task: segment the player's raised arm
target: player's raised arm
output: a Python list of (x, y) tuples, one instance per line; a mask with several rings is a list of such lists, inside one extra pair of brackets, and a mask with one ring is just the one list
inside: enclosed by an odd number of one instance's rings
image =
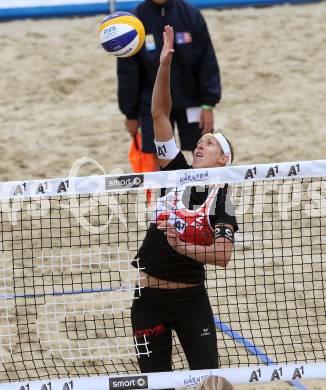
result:
[(172, 105), (170, 89), (170, 72), (173, 52), (174, 36), (174, 32), (172, 27), (168, 25), (164, 29), (163, 35), (164, 43), (160, 57), (160, 64), (154, 86), (152, 98), (152, 114), (154, 127), (155, 141), (157, 149), (157, 153), (160, 165), (163, 169), (175, 157), (179, 150), (177, 149), (174, 138), (172, 126), (170, 122), (170, 114)]

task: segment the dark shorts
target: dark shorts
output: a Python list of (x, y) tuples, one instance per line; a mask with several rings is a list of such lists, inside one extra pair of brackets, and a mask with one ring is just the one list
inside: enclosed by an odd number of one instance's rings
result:
[[(191, 288), (170, 289), (142, 288), (140, 298), (136, 292), (131, 312), (131, 316), (133, 331), (137, 344), (138, 361), (141, 372), (172, 371), (172, 354), (173, 338), (172, 329), (176, 333), (187, 359), (190, 370), (218, 368), (219, 364), (217, 349), (217, 340), (213, 314), (205, 287), (199, 286)], [(148, 344), (143, 344), (145, 339)]]
[[(180, 141), (181, 150), (186, 151), (193, 151), (196, 147), (198, 141), (201, 136), (201, 131), (202, 131), (199, 127), (199, 123), (188, 123), (186, 114), (186, 110), (172, 110), (171, 115), (171, 122), (173, 129), (177, 125)], [(141, 114), (140, 118), (142, 134), (142, 151), (149, 153), (156, 153), (156, 148), (154, 142), (154, 133), (152, 117), (150, 113), (148, 114)]]

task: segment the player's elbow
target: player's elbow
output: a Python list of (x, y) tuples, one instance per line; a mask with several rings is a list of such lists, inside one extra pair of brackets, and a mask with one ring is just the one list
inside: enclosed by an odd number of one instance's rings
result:
[(228, 253), (224, 253), (223, 257), (220, 259), (219, 264), (220, 267), (225, 268), (227, 267), (231, 259), (232, 255), (232, 253), (230, 252), (226, 252)]
[(224, 245), (222, 245), (220, 246), (218, 251), (215, 252), (215, 261), (216, 265), (222, 267), (222, 268), (226, 268), (230, 261), (232, 257), (233, 245), (232, 243), (225, 242)]

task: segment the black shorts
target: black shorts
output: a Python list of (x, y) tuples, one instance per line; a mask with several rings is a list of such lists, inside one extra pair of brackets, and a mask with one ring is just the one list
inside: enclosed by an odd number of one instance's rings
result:
[[(172, 110), (170, 119), (173, 129), (177, 125), (180, 140), (180, 144), (181, 150), (186, 151), (193, 151), (196, 147), (198, 141), (201, 136), (202, 131), (199, 127), (199, 123), (188, 123), (186, 112), (186, 110)], [(154, 133), (152, 116), (149, 112), (148, 114), (141, 114), (140, 119), (142, 135), (142, 151), (149, 153), (156, 153), (156, 148), (154, 142)]]
[[(188, 362), (190, 370), (219, 368), (216, 332), (213, 315), (205, 287), (202, 285), (197, 287), (176, 289), (141, 288), (141, 297), (138, 297), (137, 290), (131, 311), (131, 316), (133, 331), (137, 344), (138, 361), (141, 372), (172, 371), (172, 329), (176, 332)], [(144, 345), (145, 336), (148, 344)]]

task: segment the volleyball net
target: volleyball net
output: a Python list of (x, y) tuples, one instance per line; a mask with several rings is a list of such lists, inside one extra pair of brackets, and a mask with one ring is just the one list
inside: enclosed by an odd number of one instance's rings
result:
[[(193, 385), (209, 375), (221, 374), (234, 383), (326, 378), (326, 328), (325, 305), (326, 266), (326, 160), (316, 161), (146, 173), (142, 174), (96, 176), (34, 181), (0, 183), (1, 211), (0, 234), (0, 390), (54, 390), (126, 388), (150, 388), (157, 389)], [(137, 353), (151, 353), (151, 345), (144, 333), (141, 341), (133, 335), (130, 312), (134, 296), (142, 294), (140, 270), (130, 265), (144, 239), (156, 206), (156, 197), (161, 188), (173, 188), (177, 191), (189, 187), (222, 187), (228, 183), (239, 227), (231, 260), (227, 269), (206, 265), (206, 286), (214, 315), (221, 370), (188, 371), (188, 364), (177, 336), (173, 333), (172, 359), (174, 372), (139, 375)]]

